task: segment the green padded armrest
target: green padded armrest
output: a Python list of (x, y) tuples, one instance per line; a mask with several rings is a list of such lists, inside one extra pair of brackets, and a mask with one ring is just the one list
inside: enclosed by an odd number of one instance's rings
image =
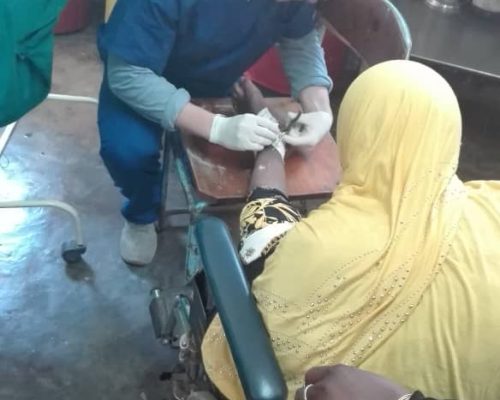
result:
[(246, 398), (252, 400), (282, 400), (287, 398), (287, 388), (274, 354), (270, 340), (243, 271), (228, 231), (224, 223), (216, 218), (205, 218), (196, 223), (196, 234), (205, 271), (228, 342)]

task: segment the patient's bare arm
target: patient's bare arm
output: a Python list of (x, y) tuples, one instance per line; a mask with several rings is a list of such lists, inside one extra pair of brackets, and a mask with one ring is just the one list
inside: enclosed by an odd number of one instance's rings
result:
[(249, 190), (250, 193), (257, 188), (276, 189), (286, 195), (287, 195), (286, 188), (286, 178), (284, 166), (284, 162), (277, 150), (272, 147), (268, 147), (259, 153), (256, 158), (254, 168), (252, 174)]
[[(286, 179), (284, 165), (284, 161), (282, 157), (274, 147), (268, 147), (257, 154), (249, 188), (249, 194), (257, 188), (276, 189), (286, 195)], [(233, 89), (233, 98), (236, 104), (238, 111), (257, 114), (266, 107), (266, 102), (261, 92), (250, 80), (243, 79), (235, 85)], [(271, 113), (278, 121), (281, 127), (288, 123), (288, 117), (286, 112), (275, 109), (268, 109)]]

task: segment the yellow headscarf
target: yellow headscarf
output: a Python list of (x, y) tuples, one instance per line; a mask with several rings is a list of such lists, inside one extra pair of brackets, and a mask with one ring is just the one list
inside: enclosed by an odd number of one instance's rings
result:
[[(266, 262), (263, 274), (254, 281), (253, 289), (291, 393), (302, 384), (304, 371), (309, 367), (340, 362), (358, 366), (398, 329), (406, 320), (439, 270), (448, 250), (461, 215), (465, 191), (462, 184), (455, 176), (461, 139), (461, 117), (456, 97), (447, 82), (430, 68), (412, 61), (389, 61), (370, 68), (355, 81), (346, 94), (339, 113), (337, 133), (343, 173), (343, 178), (332, 199), (304, 219), (291, 230)], [(213, 353), (217, 327), (217, 322), (207, 336), (204, 352), (208, 373), (229, 398), (239, 397), (226, 378), (224, 383), (219, 368), (222, 355)]]

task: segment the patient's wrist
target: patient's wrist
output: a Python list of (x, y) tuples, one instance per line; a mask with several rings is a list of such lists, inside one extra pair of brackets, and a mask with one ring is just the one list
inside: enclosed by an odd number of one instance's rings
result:
[[(280, 156), (282, 161), (284, 161), (285, 156), (286, 152), (286, 147), (281, 137), (275, 140), (275, 142), (268, 148), (273, 148)], [(257, 115), (263, 118), (265, 118), (273, 122), (277, 122), (276, 118), (275, 118), (267, 107), (263, 109), (257, 114)]]
[(285, 157), (286, 153), (286, 147), (284, 142), (280, 139), (276, 140), (270, 147), (271, 147), (278, 153), (281, 158), (282, 161), (284, 162)]

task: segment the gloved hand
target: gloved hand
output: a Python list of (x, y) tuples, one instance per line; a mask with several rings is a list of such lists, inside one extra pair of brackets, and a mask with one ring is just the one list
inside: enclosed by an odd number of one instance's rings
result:
[(208, 140), (212, 143), (218, 144), (229, 149), (243, 151), (260, 151), (274, 142), (279, 137), (279, 129), (278, 124), (253, 114), (244, 114), (231, 117), (227, 117), (220, 115), (216, 115), (213, 121)]
[[(315, 112), (305, 113), (301, 115), (294, 127), (290, 130), (289, 134), (284, 136), (283, 140), (288, 144), (292, 146), (309, 147), (314, 146), (320, 142), (326, 134), (329, 134), (333, 121), (333, 117), (331, 113), (320, 111)], [(296, 117), (297, 113), (290, 112), (288, 116), (292, 119)]]

